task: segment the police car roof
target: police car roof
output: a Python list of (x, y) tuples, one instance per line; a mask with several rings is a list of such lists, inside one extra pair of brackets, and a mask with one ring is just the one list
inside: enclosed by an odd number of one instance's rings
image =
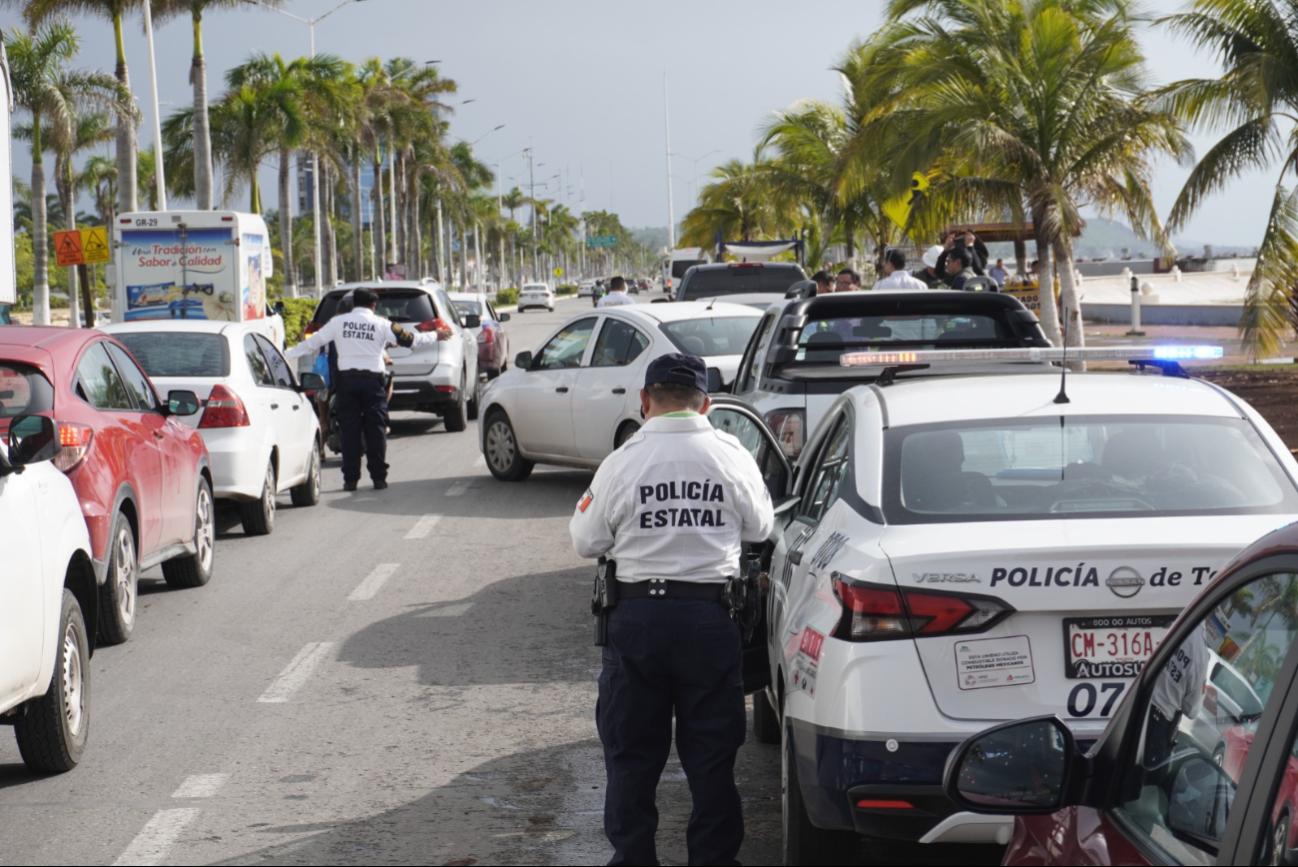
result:
[(864, 405), (880, 402), (885, 406), (889, 426), (922, 425), (952, 421), (1036, 417), (1122, 415), (1240, 417), (1242, 413), (1234, 407), (1223, 391), (1203, 381), (1158, 375), (1117, 372), (1069, 373), (1067, 380), (1068, 405), (1054, 404), (1061, 382), (1060, 368), (1042, 368), (1040, 373), (989, 374), (900, 380), (887, 387), (856, 386), (848, 392), (856, 403)]

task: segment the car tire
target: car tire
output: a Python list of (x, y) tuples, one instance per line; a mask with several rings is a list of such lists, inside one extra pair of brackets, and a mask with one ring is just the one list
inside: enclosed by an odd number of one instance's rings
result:
[(455, 404), (443, 417), (445, 428), (448, 432), (462, 432), (467, 429), (467, 413), (465, 393), (466, 387), (466, 378), (463, 373)]
[(473, 391), (473, 397), (467, 405), (466, 413), (468, 421), (474, 421), (478, 419), (480, 406), (480, 399), (483, 388), (483, 383), (479, 380), (475, 384)]
[(1286, 857), (1291, 819), (1290, 815), (1286, 813), (1270, 831), (1270, 836), (1263, 853), (1262, 863), (1270, 865), (1284, 865), (1288, 863)]
[(296, 507), (308, 507), (317, 505), (320, 501), (321, 485), (321, 472), (322, 456), (319, 441), (314, 441), (312, 445), (312, 452), (309, 464), (307, 478), (300, 484), (291, 489), (291, 502)]
[(487, 428), (484, 438), (484, 457), (493, 476), (499, 480), (512, 482), (525, 480), (532, 473), (535, 463), (521, 456), (512, 424), (504, 412), (498, 409), (491, 411), (486, 420)]
[(274, 461), (268, 463), (261, 494), (256, 501), (240, 503), (239, 510), (244, 533), (249, 536), (263, 536), (271, 534), (274, 528), (277, 506), (277, 482)]
[(164, 577), (168, 585), (174, 588), (192, 588), (206, 585), (210, 580), (214, 566), (215, 516), (210, 485), (204, 477), (200, 482), (196, 497), (195, 552), (164, 562), (162, 566)]
[(139, 555), (133, 528), (126, 515), (119, 511), (114, 518), (108, 538), (106, 580), (99, 593), (98, 639), (100, 643), (107, 645), (122, 644), (130, 638), (137, 620), (138, 598)]
[(615, 450), (620, 448), (633, 436), (640, 430), (640, 426), (634, 422), (625, 422), (618, 430), (615, 436), (614, 447)]
[(772, 705), (766, 690), (761, 690), (753, 695), (753, 730), (754, 736), (758, 743), (767, 744), (781, 744), (782, 730), (779, 716)]
[(62, 592), (62, 610), (60, 615), (55, 669), (45, 695), (29, 702), (14, 724), (17, 743), (23, 762), (33, 771), (43, 773), (62, 773), (72, 770), (81, 760), (87, 743), (90, 721), (90, 642), (80, 605), (71, 591), (65, 587)]
[(791, 734), (786, 720), (782, 736), (783, 741), (781, 768), (782, 773), (783, 861), (784, 865), (852, 865), (858, 863), (860, 852), (860, 839), (854, 832), (823, 830), (812, 824), (807, 814), (798, 777)]

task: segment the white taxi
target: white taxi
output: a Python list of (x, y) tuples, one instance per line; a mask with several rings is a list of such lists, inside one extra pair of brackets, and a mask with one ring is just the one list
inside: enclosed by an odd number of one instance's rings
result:
[(0, 525), (8, 530), (5, 566), (0, 571), (0, 725), (13, 725), (22, 759), (31, 770), (47, 773), (68, 771), (77, 765), (84, 753), (90, 726), (90, 662), (98, 612), (97, 589), (88, 531), (75, 491), (67, 476), (51, 463), (61, 451), (57, 425), (50, 417), (23, 413), (50, 410), (54, 389), (37, 369), (7, 363), (0, 366), (0, 379), (11, 385), (0, 399), (0, 418), (8, 428), (7, 446), (0, 446)]
[[(789, 497), (779, 502), (767, 608), (768, 687), (754, 701), (757, 738), (784, 744), (786, 864), (847, 863), (861, 839), (955, 843), (1006, 843), (1012, 820), (960, 812), (941, 790), (947, 754), (967, 737), (999, 721), (1058, 714), (1082, 742), (1097, 737), (1176, 616), (1239, 550), (1271, 529), (1298, 519), (1298, 464), (1268, 424), (1244, 402), (1208, 383), (1182, 377), (1096, 372), (1069, 375), (1062, 389), (1057, 350), (1009, 350), (844, 354), (843, 365), (905, 365), (912, 375), (852, 388), (836, 400), (807, 444)], [(1196, 349), (1095, 351), (1088, 357), (1133, 358), (1180, 371), (1161, 359), (1196, 355)], [(942, 363), (980, 364), (975, 375), (939, 368)], [(988, 373), (985, 360), (1023, 361)], [(913, 375), (927, 363), (932, 375)]]

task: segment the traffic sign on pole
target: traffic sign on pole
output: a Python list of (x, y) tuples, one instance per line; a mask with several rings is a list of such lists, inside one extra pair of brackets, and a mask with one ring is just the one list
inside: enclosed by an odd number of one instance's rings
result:
[(553, 272), (555, 277), (562, 277), (564, 273), (563, 269), (560, 267), (556, 267)]
[(73, 267), (85, 263), (81, 233), (77, 230), (54, 232), (54, 240), (58, 267)]
[(589, 248), (606, 247), (617, 247), (617, 237), (614, 235), (597, 235), (586, 238), (586, 246)]
[(85, 264), (91, 265), (105, 263), (111, 259), (106, 226), (80, 230), (82, 246)]

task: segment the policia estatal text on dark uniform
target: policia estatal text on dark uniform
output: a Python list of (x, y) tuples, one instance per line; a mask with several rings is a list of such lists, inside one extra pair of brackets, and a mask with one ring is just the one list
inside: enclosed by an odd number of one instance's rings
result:
[(351, 292), (355, 307), (349, 312), (337, 315), (318, 331), (285, 353), (288, 359), (315, 352), (333, 342), (337, 352), (338, 381), (334, 384), (337, 396), (337, 410), (342, 437), (344, 490), (355, 491), (360, 477), (362, 434), (367, 452), (367, 468), (376, 490), (387, 488), (386, 437), (388, 414), (384, 357), (386, 348), (393, 344), (408, 348), (451, 338), (450, 330), (425, 333), (411, 332), (375, 313), (377, 296), (365, 288)]
[(603, 604), (617, 598), (608, 618), (596, 718), (606, 760), (605, 831), (614, 849), (612, 865), (657, 865), (655, 791), (672, 744), (674, 717), (676, 747), (695, 802), (686, 835), (690, 865), (734, 865), (743, 836), (741, 803), (734, 777), (734, 760), (746, 734), (740, 629), (722, 599), (733, 599), (726, 585), (740, 573), (743, 542), (765, 541), (774, 522), (771, 500), (753, 456), (732, 436), (715, 430), (704, 416), (708, 406), (706, 366), (697, 356), (672, 354), (650, 362), (641, 398), (647, 424), (603, 463), (572, 517), (570, 528), (576, 552), (584, 558), (606, 557), (617, 573)]

